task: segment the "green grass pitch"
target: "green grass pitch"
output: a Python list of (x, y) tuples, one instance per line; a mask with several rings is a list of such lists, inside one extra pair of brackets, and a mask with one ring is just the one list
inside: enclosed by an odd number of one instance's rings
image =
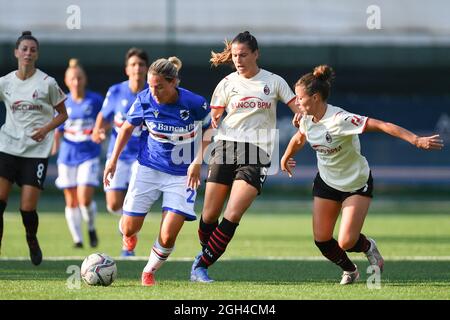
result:
[[(64, 205), (59, 196), (42, 201), (40, 212), (40, 225), (38, 234), (44, 256), (44, 262), (36, 268), (29, 260), (20, 213), (13, 211), (17, 203), (10, 201), (5, 217), (5, 227), (0, 260), (0, 300), (41, 299), (165, 299), (177, 300), (186, 299), (241, 300), (366, 299), (450, 299), (450, 269), (450, 220), (448, 216), (450, 203), (443, 201), (437, 202), (423, 201), (387, 202), (375, 200), (367, 218), (363, 231), (367, 235), (376, 239), (380, 250), (386, 259), (385, 271), (382, 275), (379, 289), (369, 287), (367, 281), (372, 274), (367, 272), (368, 262), (362, 254), (350, 254), (359, 268), (362, 277), (357, 284), (343, 287), (338, 284), (341, 273), (338, 267), (323, 259), (312, 241), (311, 220), (311, 201), (287, 201), (258, 199), (244, 217), (226, 253), (210, 270), (210, 275), (217, 281), (211, 284), (192, 283), (188, 281), (192, 259), (199, 250), (197, 235), (198, 222), (187, 222), (179, 235), (175, 251), (156, 275), (157, 286), (148, 288), (140, 286), (140, 276), (150, 250), (157, 233), (160, 217), (156, 205), (148, 216), (140, 235), (136, 251), (138, 258), (126, 260), (117, 259), (118, 277), (110, 287), (90, 287), (83, 283), (78, 287), (71, 288), (71, 273), (66, 272), (71, 265), (80, 266), (83, 258), (92, 252), (104, 252), (114, 257), (119, 255), (121, 243), (117, 228), (118, 217), (107, 214), (101, 209), (97, 220), (100, 243), (98, 248), (73, 249), (63, 212)], [(99, 202), (99, 209), (104, 208), (104, 203)]]

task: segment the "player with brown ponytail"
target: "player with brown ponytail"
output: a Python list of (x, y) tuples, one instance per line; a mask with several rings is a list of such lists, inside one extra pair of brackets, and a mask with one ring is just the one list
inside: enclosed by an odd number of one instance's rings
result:
[[(360, 277), (357, 267), (349, 258), (345, 252), (363, 252), (371, 265), (383, 271), (384, 261), (373, 239), (367, 238), (361, 232), (373, 195), (373, 180), (367, 160), (360, 152), (359, 134), (372, 131), (383, 132), (406, 141), (423, 150), (440, 150), (443, 146), (443, 142), (438, 135), (420, 137), (409, 131), (394, 124), (351, 113), (327, 103), (334, 74), (333, 69), (326, 65), (321, 65), (299, 79), (295, 85), (296, 101), (302, 114), (298, 131), (292, 138), (281, 160), (281, 169), (292, 176), (291, 159), (304, 145), (306, 140), (316, 152), (318, 161), (318, 171), (313, 186), (313, 231), (315, 244), (326, 258), (341, 267), (343, 272), (340, 284), (344, 285), (353, 283)], [(340, 212), (342, 212), (338, 240), (333, 239), (333, 232)]]

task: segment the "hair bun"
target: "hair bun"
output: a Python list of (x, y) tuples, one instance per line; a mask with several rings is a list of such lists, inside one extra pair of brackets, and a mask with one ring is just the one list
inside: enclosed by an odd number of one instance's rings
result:
[(327, 65), (322, 65), (315, 67), (313, 71), (313, 76), (323, 81), (331, 81), (334, 77), (334, 72), (332, 68)]
[(174, 56), (172, 56), (167, 59), (167, 60), (171, 62), (176, 68), (179, 71), (180, 70), (182, 66), (182, 62), (181, 61), (178, 57)]
[(31, 36), (32, 34), (32, 32), (30, 31), (23, 31), (22, 34), (22, 36)]
[(75, 58), (71, 58), (69, 61), (68, 66), (70, 68), (74, 68), (79, 66), (79, 60)]

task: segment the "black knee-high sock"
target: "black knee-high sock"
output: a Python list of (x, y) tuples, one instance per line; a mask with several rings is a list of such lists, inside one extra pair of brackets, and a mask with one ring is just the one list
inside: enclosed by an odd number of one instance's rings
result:
[(3, 233), (3, 218), (4, 212), (6, 208), (7, 203), (1, 200), (0, 201), (0, 248), (1, 246), (2, 239)]
[(20, 211), (22, 216), (22, 219), (24, 227), (25, 227), (27, 240), (33, 238), (35, 238), (37, 233), (39, 221), (38, 216), (36, 210), (30, 211), (25, 211), (21, 209)]
[(214, 230), (216, 229), (218, 225), (218, 221), (214, 222), (215, 223), (209, 224), (205, 223), (201, 217), (200, 219), (198, 233), (199, 238), (201, 246), (203, 251), (206, 246), (207, 246), (209, 239)]
[(355, 266), (348, 257), (344, 250), (340, 248), (338, 243), (333, 237), (332, 239), (324, 242), (315, 241), (316, 246), (320, 249), (321, 252), (326, 258), (340, 267), (345, 271), (355, 271)]
[(358, 240), (353, 247), (345, 251), (350, 252), (367, 252), (370, 248), (371, 244), (367, 239), (364, 234), (361, 233), (359, 238)]
[(211, 235), (208, 242), (203, 251), (203, 254), (197, 266), (206, 268), (215, 262), (225, 251), (228, 244), (231, 240), (234, 234), (236, 229), (239, 224), (231, 222), (224, 217), (222, 221), (216, 228)]

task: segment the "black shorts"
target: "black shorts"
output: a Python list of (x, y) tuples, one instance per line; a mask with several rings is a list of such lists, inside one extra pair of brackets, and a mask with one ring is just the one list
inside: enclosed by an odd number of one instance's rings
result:
[(48, 158), (28, 158), (11, 155), (6, 153), (0, 152), (0, 176), (7, 179), (12, 183), (16, 182), (18, 186), (27, 185), (31, 185), (43, 190), (48, 164)]
[(265, 151), (252, 144), (246, 143), (220, 140), (216, 142), (210, 158), (208, 162), (208, 171), (207, 182), (213, 182), (231, 186), (234, 180), (243, 180), (256, 188), (259, 195), (267, 176), (268, 169), (270, 166), (270, 157)]
[(373, 198), (373, 179), (370, 171), (368, 180), (365, 186), (355, 191), (351, 192), (346, 192), (340, 191), (331, 187), (324, 182), (318, 172), (314, 180), (313, 187), (313, 196), (336, 201), (338, 202), (342, 202), (348, 197), (356, 194), (368, 197)]

